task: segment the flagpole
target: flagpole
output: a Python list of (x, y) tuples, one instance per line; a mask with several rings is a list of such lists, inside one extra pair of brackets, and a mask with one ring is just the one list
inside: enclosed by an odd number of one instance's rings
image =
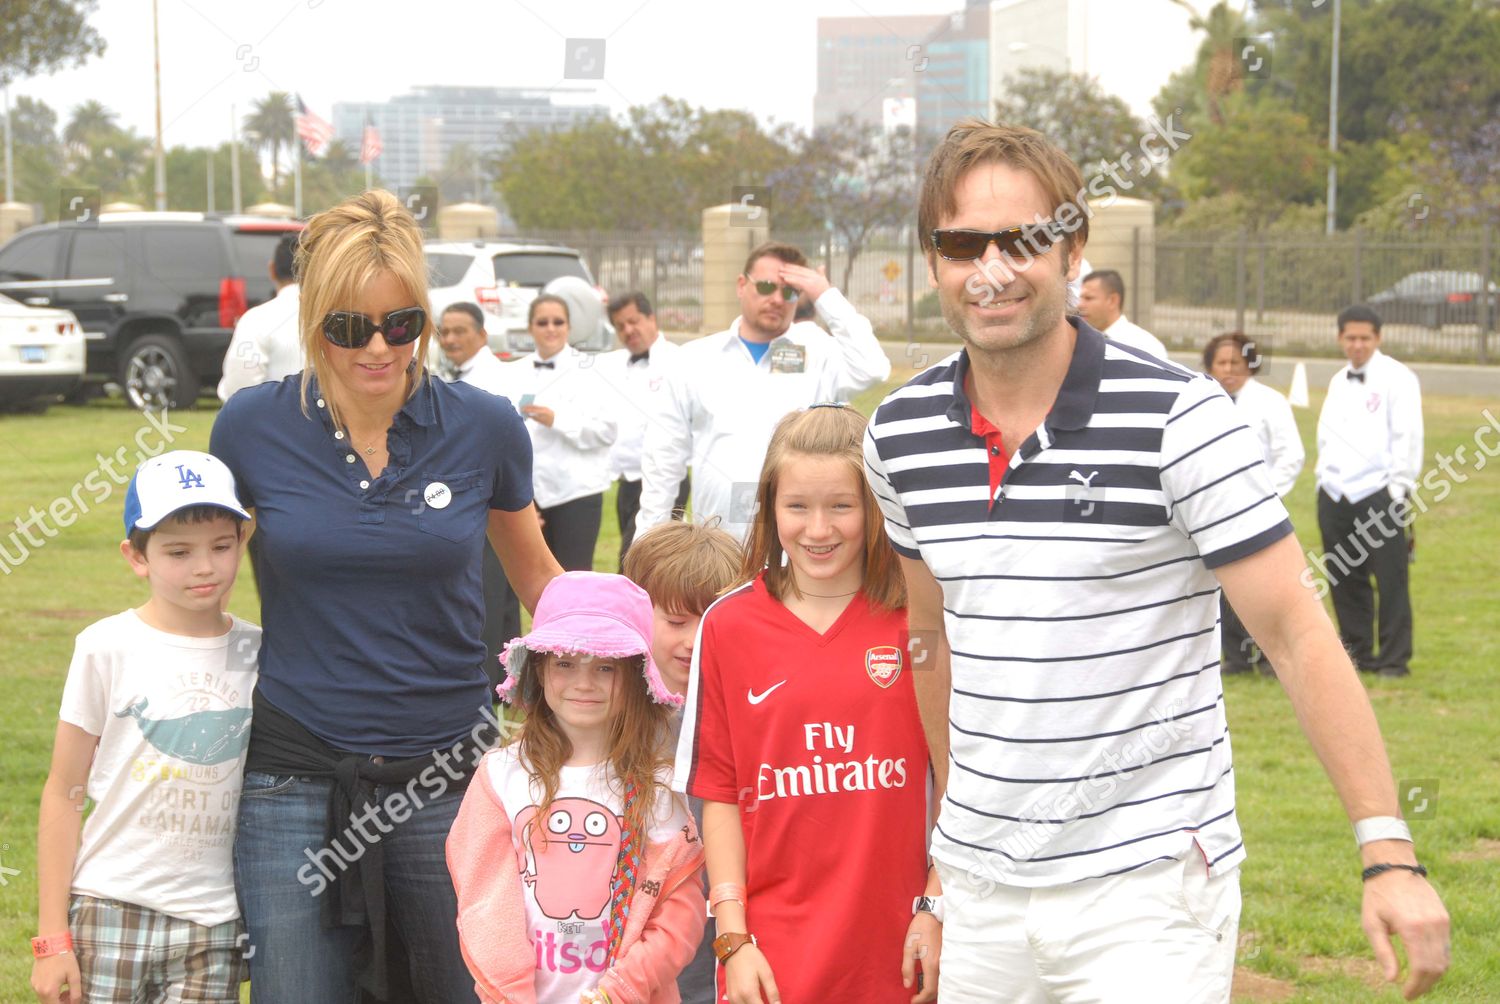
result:
[(302, 219), (302, 143), (300, 138), (295, 141), (296, 153), (294, 180), (294, 216), (298, 219)]
[(373, 188), (373, 161), (367, 161), (364, 166), (365, 182), (365, 190), (368, 191)]

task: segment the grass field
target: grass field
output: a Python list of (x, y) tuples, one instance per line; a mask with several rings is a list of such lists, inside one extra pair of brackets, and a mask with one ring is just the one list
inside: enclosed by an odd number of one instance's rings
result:
[[(1371, 693), (1399, 780), (1422, 783), (1428, 794), (1427, 817), (1413, 823), (1419, 850), (1454, 919), (1453, 969), (1431, 1000), (1500, 1001), (1500, 653), (1500, 462), (1476, 470), (1472, 444), (1485, 407), (1500, 416), (1500, 402), (1466, 398), (1431, 398), (1426, 401), (1427, 456), (1466, 444), (1469, 465), (1456, 467), (1467, 479), (1418, 519), (1419, 549), (1411, 580), (1417, 636), (1410, 680), (1371, 682)], [(1229, 678), (1225, 685), (1235, 747), (1240, 817), (1251, 855), (1243, 870), (1244, 907), (1236, 1000), (1328, 1002), (1398, 1000), (1395, 991), (1382, 988), (1358, 921), (1359, 867), (1349, 827), (1278, 686), (1262, 679)], [(103, 480), (97, 474), (78, 495), (91, 509), (48, 539), (15, 568), (6, 560), (0, 580), (0, 672), (6, 698), (0, 721), (7, 742), (0, 749), (0, 947), (0, 1002), (30, 1001), (28, 940), (35, 928), (35, 831), (38, 795), (46, 773), (60, 692), (75, 634), (92, 621), (143, 601), (146, 593), (118, 555), (123, 487), (95, 505)], [(138, 442), (155, 451), (164, 434), (115, 402), (97, 402), (91, 406), (55, 408), (45, 415), (0, 417), (6, 463), (0, 486), (0, 544), (15, 558), (8, 536), (15, 520), (72, 492), (118, 446), (132, 459)], [(206, 448), (214, 410), (171, 415), (175, 448)], [(1304, 547), (1317, 545), (1310, 469), (1289, 501)], [(230, 610), (258, 622), (258, 604), (248, 575), (241, 576)], [(619, 541), (607, 515), (595, 567), (612, 571)], [(1315, 407), (1296, 413), (1311, 459)], [(883, 387), (860, 399), (867, 412), (883, 393)]]

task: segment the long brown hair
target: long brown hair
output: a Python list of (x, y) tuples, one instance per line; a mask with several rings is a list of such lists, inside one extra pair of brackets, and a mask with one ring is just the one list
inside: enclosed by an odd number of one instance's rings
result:
[(789, 458), (801, 457), (823, 457), (843, 460), (860, 486), (865, 521), (862, 589), (870, 605), (880, 610), (897, 610), (906, 605), (905, 580), (897, 556), (886, 535), (883, 516), (864, 475), (863, 442), (867, 421), (858, 411), (846, 406), (819, 406), (788, 414), (778, 423), (764, 461), (757, 492), (757, 508), (746, 545), (742, 573), (748, 580), (764, 571), (767, 590), (782, 601), (788, 592), (799, 595), (790, 569), (785, 566), (775, 518), (776, 495), (782, 468)]
[[(658, 799), (670, 791), (665, 780), (670, 761), (667, 755), (667, 734), (671, 709), (650, 699), (644, 672), (644, 655), (612, 660), (618, 667), (611, 699), (613, 713), (608, 724), (607, 760), (619, 782), (622, 802), (626, 786), (633, 783), (638, 797), (626, 810), (626, 825), (644, 844)], [(546, 819), (559, 788), (561, 768), (573, 754), (573, 747), (544, 697), (544, 674), (549, 671), (550, 654), (532, 650), (516, 699), (527, 714), (517, 741), (521, 761), (535, 783), (542, 788), (537, 819)], [(583, 659), (597, 658), (584, 653), (573, 653)]]

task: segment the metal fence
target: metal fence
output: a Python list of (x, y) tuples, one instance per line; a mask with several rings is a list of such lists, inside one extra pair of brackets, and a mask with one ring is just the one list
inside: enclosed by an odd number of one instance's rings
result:
[[(1133, 241), (1128, 252), (1134, 266), (1144, 262), (1151, 274), (1140, 274), (1131, 288), (1149, 283), (1154, 294), (1147, 309), (1126, 309), (1130, 316), (1175, 349), (1195, 350), (1218, 332), (1243, 329), (1269, 351), (1296, 355), (1337, 356), (1336, 313), (1347, 304), (1372, 301), (1385, 318), (1383, 347), (1402, 358), (1487, 363), (1500, 346), (1492, 334), (1500, 317), (1500, 292), (1493, 291), (1497, 265), (1491, 230), (1487, 230), (1429, 238), (1352, 232), (1332, 235), (1173, 234)], [(856, 253), (830, 233), (774, 233), (774, 237), (800, 246), (873, 324), (882, 338), (936, 340), (954, 338), (941, 316), (912, 227), (875, 232)], [(528, 232), (525, 238), (552, 240), (579, 249), (599, 283), (612, 293), (639, 288), (650, 296), (667, 331), (702, 332), (702, 236), (670, 233)], [(1403, 279), (1427, 271), (1482, 276), (1489, 294), (1435, 291), (1437, 299), (1389, 299)]]

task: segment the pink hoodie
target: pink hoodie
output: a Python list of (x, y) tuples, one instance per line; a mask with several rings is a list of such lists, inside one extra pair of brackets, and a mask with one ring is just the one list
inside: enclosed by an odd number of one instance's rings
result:
[[(519, 860), (513, 844), (511, 823), (491, 782), (487, 763), (480, 761), (446, 842), (447, 861), (458, 899), (458, 928), (461, 949), (483, 1004), (535, 1004), (534, 973), (535, 953), (529, 937)], [(703, 845), (690, 824), (667, 842), (649, 844), (644, 854), (644, 874), (636, 886), (618, 960), (602, 977), (598, 985), (617, 1004), (680, 1004), (676, 978), (695, 954), (704, 928), (706, 903), (698, 876), (704, 860)]]

